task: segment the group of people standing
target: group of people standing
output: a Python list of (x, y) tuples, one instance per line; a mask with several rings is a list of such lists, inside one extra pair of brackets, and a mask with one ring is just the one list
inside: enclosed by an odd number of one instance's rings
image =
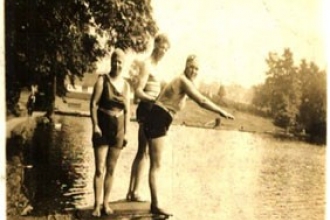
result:
[[(138, 134), (138, 149), (136, 155), (132, 164), (130, 182), (126, 198), (129, 201), (142, 201), (139, 192), (139, 188), (147, 157), (150, 157), (149, 179), (149, 183), (151, 198), (151, 205), (150, 210), (152, 214), (172, 215), (160, 206), (158, 196), (159, 174), (162, 163), (162, 157), (165, 146), (166, 135), (175, 114), (183, 108), (187, 97), (191, 98), (194, 101), (201, 107), (216, 113), (225, 118), (234, 119), (234, 117), (211, 101), (200, 93), (194, 84), (194, 80), (198, 74), (199, 66), (197, 55), (188, 55), (183, 73), (176, 77), (163, 88), (158, 77), (157, 66), (171, 45), (166, 35), (160, 34), (154, 38), (154, 46), (150, 56), (142, 62), (139, 62), (139, 67), (138, 84), (135, 89), (135, 94), (140, 101), (136, 111), (137, 120), (139, 125)], [(128, 131), (127, 126), (130, 120), (130, 86), (122, 76), (123, 68), (125, 61), (125, 54), (121, 49), (117, 49), (112, 53), (111, 60), (111, 69), (109, 74), (100, 75), (95, 85), (91, 99), (90, 106), (93, 133), (92, 138), (95, 160), (94, 192), (95, 198), (94, 209), (92, 213), (93, 216), (101, 216), (102, 209), (108, 215), (114, 212), (109, 205), (114, 172), (117, 161), (121, 151), (127, 143), (126, 135)]]

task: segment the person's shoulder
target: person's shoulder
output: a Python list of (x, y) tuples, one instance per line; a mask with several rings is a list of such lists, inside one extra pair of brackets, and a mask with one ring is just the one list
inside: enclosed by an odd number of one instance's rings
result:
[(167, 83), (165, 84), (172, 87), (180, 87), (184, 86), (185, 82), (184, 76), (183, 78), (181, 75), (177, 75), (179, 76), (176, 76), (171, 80)]
[(182, 83), (189, 83), (190, 82), (188, 78), (183, 74), (181, 74), (175, 78)]
[(135, 64), (138, 71), (138, 72), (137, 76), (140, 77), (147, 76), (151, 73), (149, 73), (149, 69), (150, 63), (146, 61), (143, 61), (139, 60), (141, 61), (136, 61), (136, 64)]
[(190, 89), (194, 87), (194, 85), (192, 81), (187, 78), (184, 74), (181, 74), (179, 77), (179, 79), (180, 87), (186, 89), (190, 88)]
[(123, 79), (125, 88), (130, 88), (130, 82), (129, 84), (128, 79), (124, 79), (126, 78)]
[(99, 74), (95, 83), (96, 84), (98, 84), (103, 83), (106, 76), (106, 74)]
[(97, 80), (104, 80), (104, 79), (106, 76), (106, 74), (102, 73), (103, 74), (99, 74), (97, 78)]

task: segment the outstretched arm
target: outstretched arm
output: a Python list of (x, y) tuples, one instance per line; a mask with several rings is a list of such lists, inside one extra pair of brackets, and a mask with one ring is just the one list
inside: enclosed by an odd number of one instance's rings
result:
[(181, 81), (181, 84), (184, 91), (187, 95), (190, 98), (194, 101), (201, 107), (208, 110), (216, 113), (225, 118), (230, 119), (234, 119), (234, 116), (233, 116), (214, 103), (206, 97), (199, 92), (198, 90), (191, 81), (184, 77), (183, 77)]

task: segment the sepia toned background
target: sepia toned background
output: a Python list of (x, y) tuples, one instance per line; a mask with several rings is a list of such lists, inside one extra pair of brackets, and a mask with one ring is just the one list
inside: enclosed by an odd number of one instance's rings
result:
[[(325, 146), (319, 146), (303, 142), (275, 138), (264, 133), (275, 130), (272, 124), (239, 112), (233, 112), (237, 120), (233, 123), (223, 120), (220, 129), (214, 130), (208, 126), (217, 116), (196, 110), (193, 115), (189, 110), (197, 107), (190, 103), (188, 109), (182, 113), (169, 134), (169, 146), (165, 158), (166, 167), (163, 178), (164, 204), (173, 210), (175, 219), (322, 219), (325, 214), (325, 179), (326, 153)], [(285, 48), (290, 48), (297, 66), (302, 59), (316, 63), (321, 70), (327, 69), (326, 18), (327, 1), (263, 1), (259, 0), (241, 1), (169, 1), (153, 0), (154, 14), (161, 31), (168, 34), (171, 40), (171, 48), (161, 64), (161, 70), (166, 73), (163, 80), (168, 80), (182, 72), (186, 55), (196, 53), (202, 59), (200, 83), (208, 88), (215, 82), (228, 88), (243, 87), (239, 90), (227, 89), (227, 98), (236, 98), (242, 101), (251, 99), (248, 92), (253, 86), (264, 82), (266, 78), (267, 65), (265, 61), (271, 52), (281, 56)], [(85, 138), (80, 139), (56, 133), (61, 139), (68, 140), (68, 146), (75, 148), (83, 155), (88, 155), (89, 160), (81, 163), (90, 167), (81, 174), (87, 179), (82, 206), (91, 206), (91, 179), (93, 172), (90, 159), (91, 151), (89, 140), (90, 127), (88, 117), (80, 121), (58, 117), (63, 129), (70, 129), (71, 124), (78, 123), (77, 127), (84, 128), (69, 132)], [(130, 165), (136, 149), (136, 124), (132, 123), (131, 144), (124, 150), (116, 172), (117, 177), (114, 187), (113, 200), (123, 199), (128, 183)], [(98, 64), (97, 73), (107, 73), (107, 57)], [(61, 144), (54, 144), (56, 150), (51, 152), (64, 154), (68, 152)], [(71, 152), (62, 160), (69, 164), (74, 162), (76, 155)], [(0, 48), (1, 56), (1, 71), (4, 73), (4, 48), (2, 39)], [(1, 114), (1, 134), (5, 133), (5, 114)], [(0, 195), (6, 195), (6, 182), (2, 181)], [(143, 190), (143, 197), (149, 198), (147, 184)], [(1, 170), (1, 179), (5, 180), (6, 172), (5, 167)], [(0, 83), (5, 84), (4, 74), (0, 75)], [(6, 158), (2, 153), (1, 160), (5, 164)], [(0, 146), (6, 146), (5, 138)], [(0, 93), (4, 101), (4, 90)], [(5, 38), (1, 30), (1, 39)], [(248, 95), (242, 96), (243, 90)], [(74, 173), (80, 173), (78, 168)]]

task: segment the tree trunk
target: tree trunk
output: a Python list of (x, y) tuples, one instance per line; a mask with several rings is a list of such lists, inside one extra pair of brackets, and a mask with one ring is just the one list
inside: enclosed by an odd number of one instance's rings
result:
[(52, 81), (51, 85), (52, 87), (51, 92), (49, 105), (46, 112), (45, 116), (52, 121), (53, 115), (54, 115), (55, 107), (56, 91), (56, 75), (54, 74), (53, 78), (52, 76)]

